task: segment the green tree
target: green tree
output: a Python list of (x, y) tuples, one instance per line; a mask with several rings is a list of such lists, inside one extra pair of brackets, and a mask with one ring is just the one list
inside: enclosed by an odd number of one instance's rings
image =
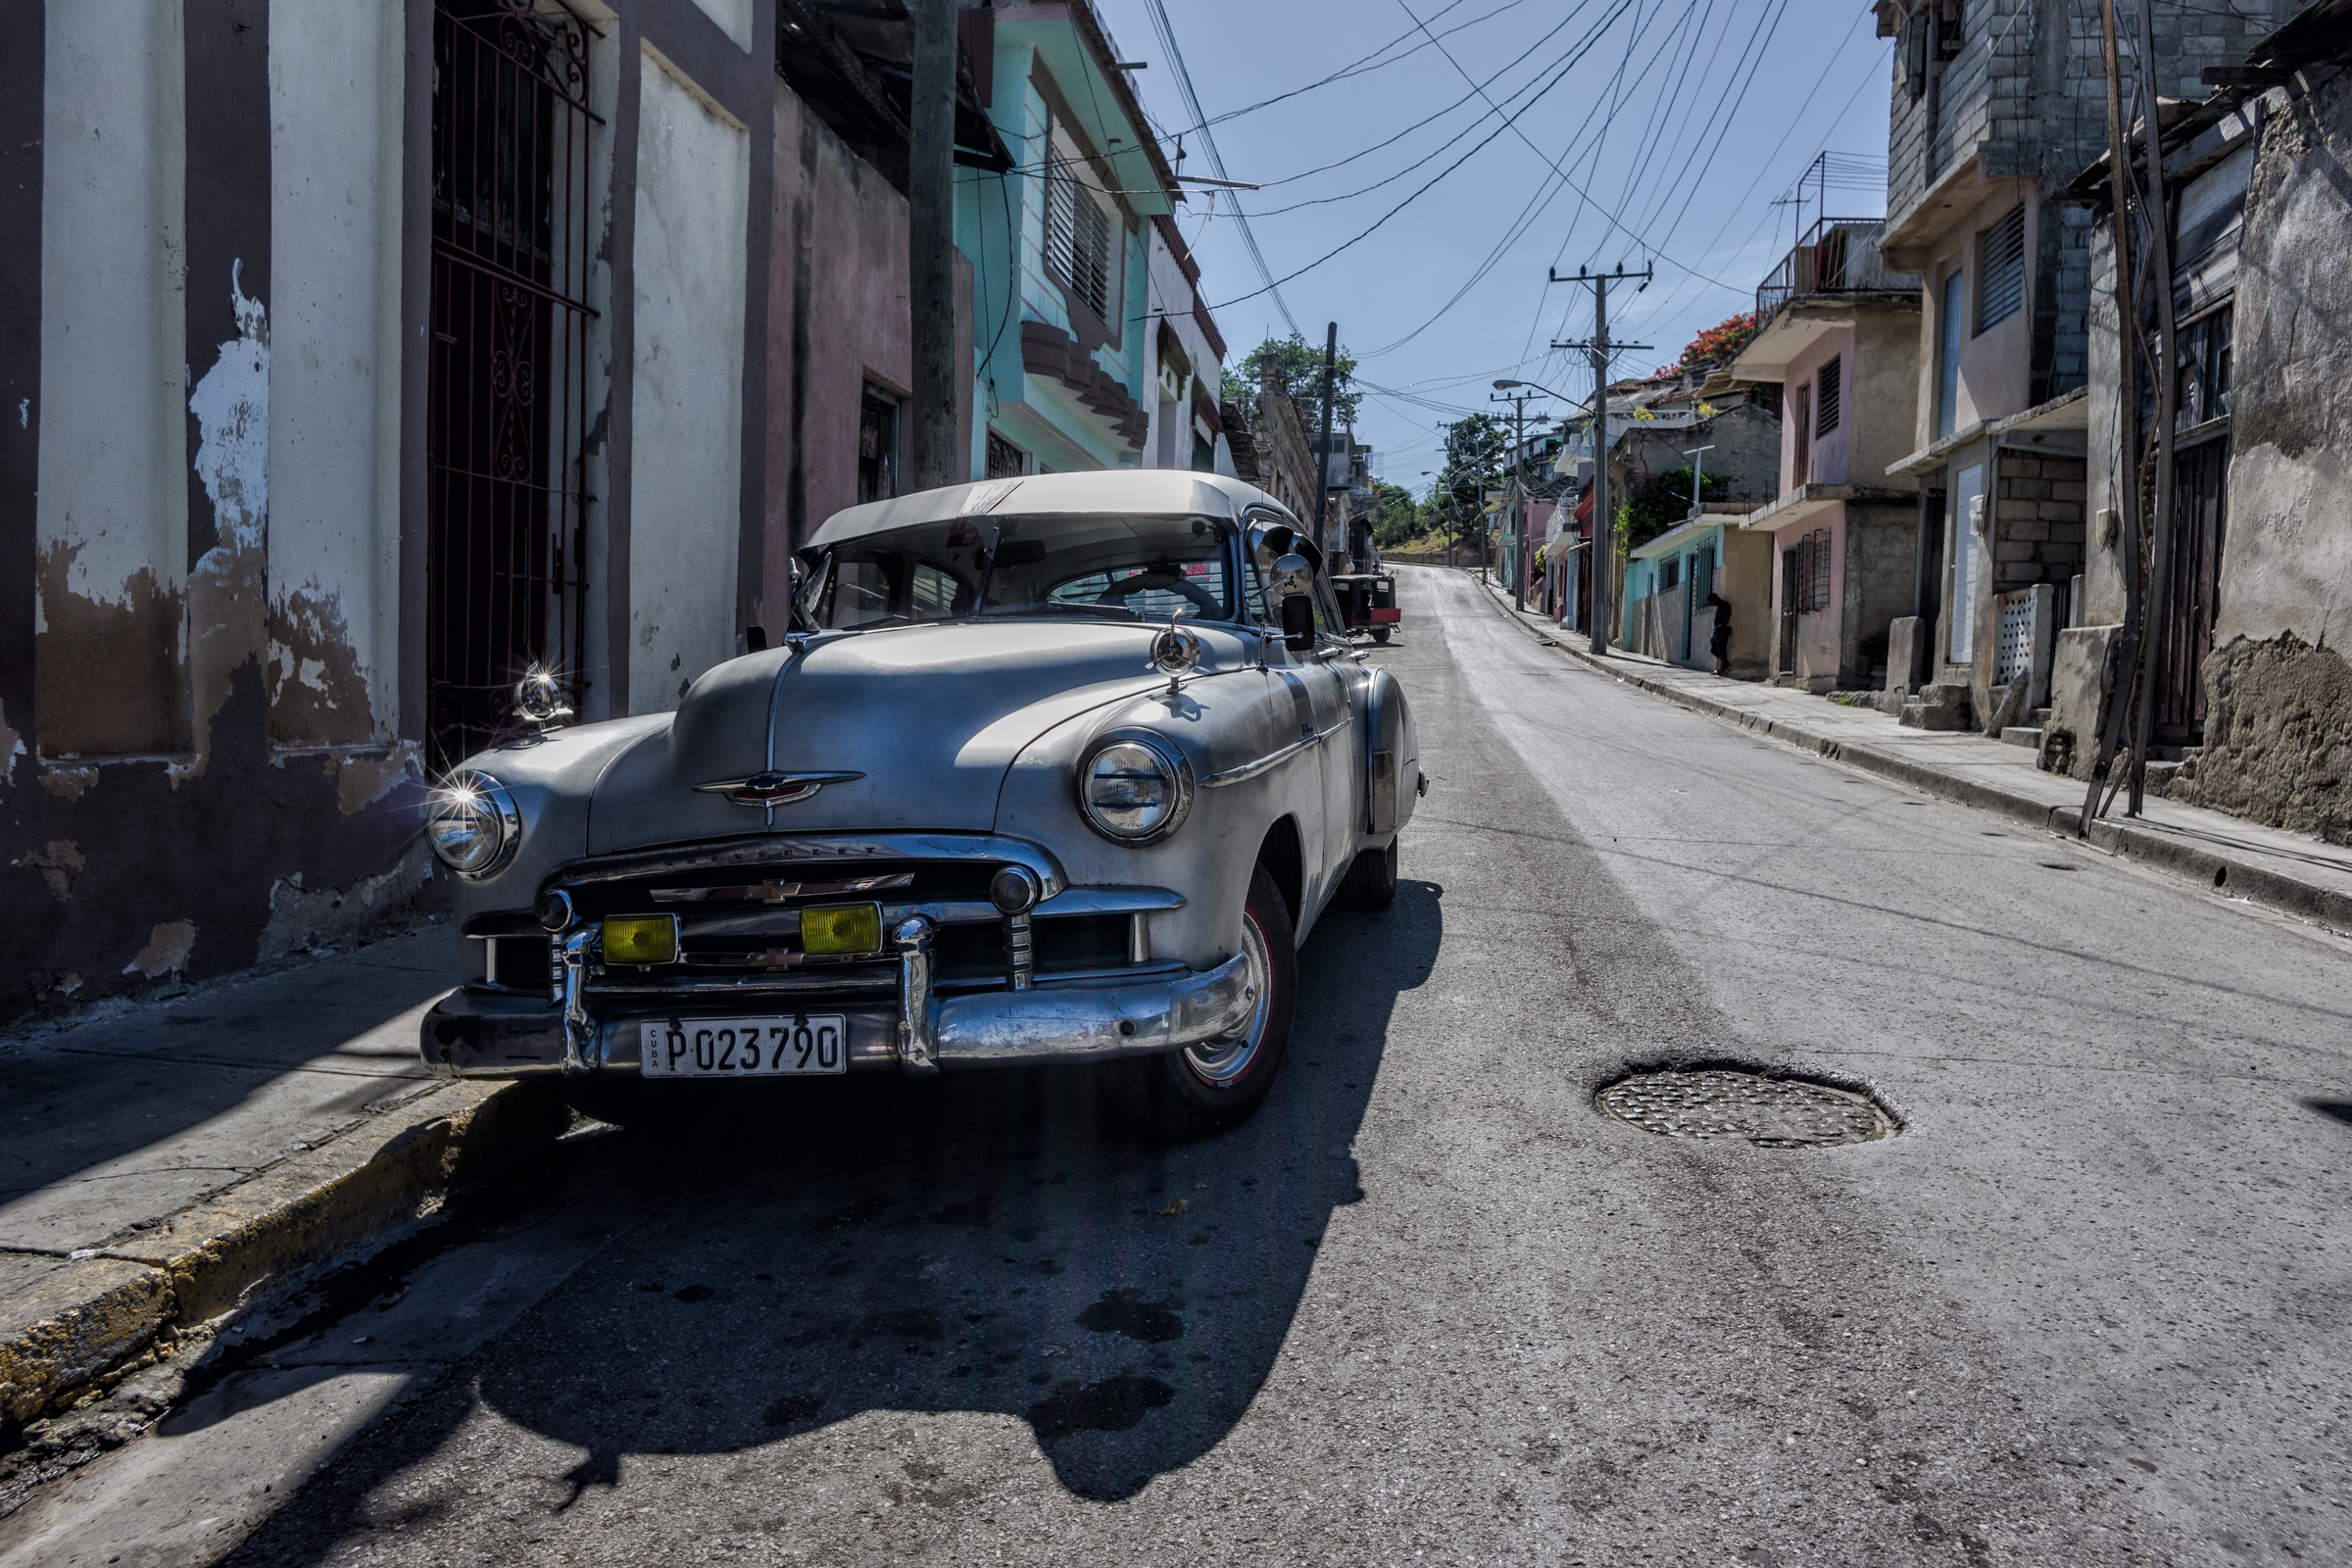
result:
[[(1269, 365), (1277, 370), (1283, 391), (1298, 402), (1309, 435), (1320, 433), (1323, 351), (1295, 333), (1286, 339), (1270, 337), (1243, 358), (1240, 373), (1229, 368), (1222, 372), (1222, 400), (1228, 405), (1239, 405), (1253, 417), (1255, 399)], [(1334, 393), (1335, 429), (1352, 425), (1363, 396), (1352, 384), (1356, 362), (1343, 347), (1335, 357)]]
[(1376, 498), (1372, 518), (1376, 545), (1384, 549), (1393, 548), (1425, 532), (1424, 508), (1403, 488), (1376, 479), (1373, 481)]
[[(1691, 507), (1693, 469), (1686, 466), (1652, 476), (1635, 490), (1619, 508), (1617, 519), (1621, 550), (1636, 549), (1687, 519)], [(1702, 500), (1722, 500), (1728, 495), (1729, 481), (1715, 475), (1705, 475), (1701, 483)]]

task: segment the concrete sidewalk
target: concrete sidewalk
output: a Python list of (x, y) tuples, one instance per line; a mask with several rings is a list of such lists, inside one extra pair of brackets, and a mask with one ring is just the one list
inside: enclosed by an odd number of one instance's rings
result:
[(379, 1243), (437, 1208), (452, 1189), (548, 1143), (569, 1119), (551, 1095), (514, 1085), (446, 1082), (425, 1075), (416, 1046), (421, 1012), (450, 983), (450, 927), (436, 923), (370, 946), (189, 988), (172, 999), (109, 1004), (66, 1024), (0, 1037), (0, 1099), (8, 1134), (0, 1150), (0, 1423), (23, 1422), (64, 1405), (105, 1376), (243, 1306), (282, 1295), (317, 1269)]
[[(1564, 632), (1541, 614), (1514, 609), (1508, 594), (1489, 582), (1488, 594), (1499, 612), (1571, 659), (1682, 705), (1918, 789), (2070, 836), (2078, 831), (2085, 785), (2036, 768), (2034, 752), (1977, 734), (1913, 730), (1876, 710), (1846, 707), (1800, 691), (1725, 678), (1620, 652), (1594, 657), (1582, 634)], [(2092, 821), (2088, 841), (2101, 849), (2186, 877), (2227, 897), (2242, 898), (2352, 935), (2352, 850), (2211, 810), (2150, 798), (2140, 818), (2125, 818), (2120, 796), (2108, 816)]]

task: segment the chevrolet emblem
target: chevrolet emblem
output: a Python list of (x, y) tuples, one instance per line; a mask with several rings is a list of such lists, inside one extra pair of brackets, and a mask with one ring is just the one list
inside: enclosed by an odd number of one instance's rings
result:
[(839, 771), (790, 773), (765, 771), (745, 778), (711, 782), (694, 786), (695, 792), (720, 794), (735, 804), (761, 809), (813, 797), (825, 784), (853, 781), (864, 776), (858, 771)]

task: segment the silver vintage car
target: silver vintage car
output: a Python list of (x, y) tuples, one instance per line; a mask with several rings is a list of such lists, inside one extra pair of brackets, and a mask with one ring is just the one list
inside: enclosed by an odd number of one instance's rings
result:
[(1115, 1104), (1150, 1135), (1200, 1138), (1245, 1119), (1268, 1093), (1292, 1026), (1297, 947), (1335, 899), (1378, 908), (1395, 895), (1398, 834), (1424, 786), (1404, 693), (1350, 647), (1319, 559), (1293, 516), (1262, 491), (1215, 474), (1163, 470), (1033, 476), (953, 486), (840, 512), (808, 541), (790, 630), (696, 678), (676, 711), (564, 727), (552, 681), (526, 678), (515, 704), (537, 731), (474, 755), (437, 787), (426, 819), (430, 847), (455, 878), (465, 982), (431, 1008), (420, 1029), (423, 1060), (445, 1076), (549, 1075), (589, 1115), (623, 1122), (718, 1079), (1101, 1061)]

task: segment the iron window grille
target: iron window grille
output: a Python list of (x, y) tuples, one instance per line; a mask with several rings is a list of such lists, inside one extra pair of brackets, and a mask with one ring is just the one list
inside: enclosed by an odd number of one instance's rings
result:
[(586, 456), (592, 207), (587, 192), (592, 138), (604, 122), (588, 106), (588, 54), (595, 31), (560, 0), (435, 0), (431, 127), (431, 268), (426, 446), (427, 487), (425, 655), (427, 743), (435, 765), (444, 766), (518, 728), (509, 701), (514, 683), (534, 663), (555, 671), (577, 709), (584, 686)]
[(986, 477), (990, 479), (1021, 476), (1027, 472), (1027, 453), (993, 430), (988, 432), (986, 443)]
[(1831, 588), (1831, 536), (1828, 530), (1817, 530), (1800, 538), (1795, 553), (1797, 560), (1794, 584), (1795, 611), (1807, 613), (1823, 612), (1830, 608)]
[(1978, 334), (1983, 333), (2015, 314), (2022, 308), (2025, 276), (2024, 258), (2024, 207), (2020, 206), (1979, 236)]
[(1841, 416), (1841, 367), (1842, 355), (1831, 359), (1821, 366), (1817, 374), (1814, 435), (1825, 436), (1838, 429)]

